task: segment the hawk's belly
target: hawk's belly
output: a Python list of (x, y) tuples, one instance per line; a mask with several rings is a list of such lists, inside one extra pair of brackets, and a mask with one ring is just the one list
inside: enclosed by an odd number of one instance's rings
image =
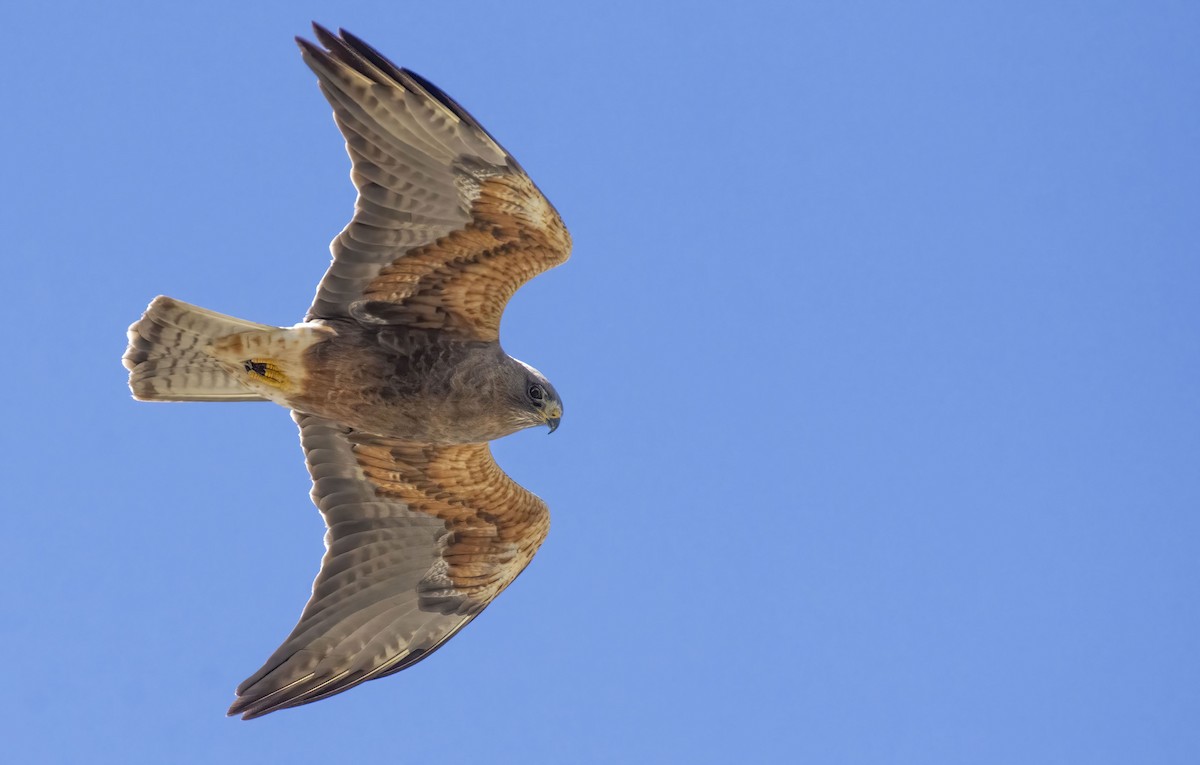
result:
[(488, 354), (475, 352), (473, 346), (434, 343), (423, 337), (402, 336), (407, 343), (396, 342), (395, 336), (385, 337), (389, 344), (380, 343), (379, 334), (353, 327), (348, 331), (339, 327), (336, 334), (306, 350), (303, 359), (303, 388), (286, 403), (298, 411), (328, 419), (355, 429), (396, 438), (433, 443), (475, 443), (493, 440), (521, 428), (502, 414), (506, 409), (499, 401), (487, 371)]

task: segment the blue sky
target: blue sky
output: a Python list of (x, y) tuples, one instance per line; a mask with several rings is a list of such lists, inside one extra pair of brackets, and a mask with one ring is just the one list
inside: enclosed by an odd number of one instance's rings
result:
[[(8, 544), (4, 560), (5, 749), (22, 762), (430, 762), (1193, 763), (1200, 760), (1200, 560), (1200, 47), (1200, 5), (1184, 2), (679, 3), (527, 4), (358, 2), (154, 4), (114, 1), (10, 8), (5, 48), (4, 205), (10, 360), (4, 398)], [(160, 293), (261, 322), (289, 325), (301, 318), (353, 201), (346, 158), (326, 104), (291, 40), (312, 20), (348, 28), (453, 94), (514, 153), (562, 213), (576, 240), (572, 261), (523, 288), (504, 317), (505, 349), (545, 371), (563, 396), (567, 415), (553, 438), (531, 430), (496, 445), (502, 467), (551, 504), (554, 528), (534, 563), (487, 612), (426, 663), (320, 703), (246, 723), (222, 716), (237, 683), (257, 668), (295, 623), (320, 559), (322, 530), (290, 418), (273, 405), (147, 405), (130, 400), (120, 359), (126, 326)]]

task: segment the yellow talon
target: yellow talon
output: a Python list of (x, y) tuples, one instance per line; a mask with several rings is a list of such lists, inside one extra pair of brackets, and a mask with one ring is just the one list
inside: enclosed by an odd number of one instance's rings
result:
[(272, 361), (259, 359), (249, 359), (244, 362), (244, 369), (255, 380), (277, 388), (282, 389), (289, 384), (288, 378), (279, 365)]

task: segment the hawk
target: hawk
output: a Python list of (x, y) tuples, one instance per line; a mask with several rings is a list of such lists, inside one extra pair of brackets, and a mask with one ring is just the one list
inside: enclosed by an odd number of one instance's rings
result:
[(505, 354), (499, 342), (500, 319), (507, 301), (524, 282), (567, 259), (572, 241), (558, 213), (519, 165), (464, 108), (428, 80), (393, 63), (344, 29), (336, 35), (314, 23), (317, 44), (297, 37), (303, 60), (313, 71), (345, 138), (358, 195), (352, 220), (331, 244), (332, 261), (302, 322), (288, 329), (253, 323), (159, 296), (130, 328), (124, 362), (134, 398), (145, 401), (273, 401), (292, 410), (313, 484), (311, 496), (327, 523), (325, 556), (297, 626), (262, 667), (240, 685), (229, 713), (247, 719), (315, 701), (412, 666), (444, 644), (492, 602), (524, 569), (548, 533), (549, 519), (546, 503), (510, 479), (493, 461), (488, 442), (530, 426), (558, 427), (563, 409), (558, 392), (538, 370)]

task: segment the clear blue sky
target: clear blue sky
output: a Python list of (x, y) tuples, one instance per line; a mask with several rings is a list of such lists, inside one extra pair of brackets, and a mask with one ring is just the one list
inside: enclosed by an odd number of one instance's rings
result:
[[(604, 3), (585, 13), (562, 4), (389, 2), (25, 3), (4, 13), (3, 221), (9, 356), (4, 385), (6, 548), (3, 563), (4, 748), (13, 762), (922, 763), (1200, 763), (1200, 45), (1200, 5), (1193, 2), (986, 2)], [(426, 663), (326, 701), (247, 723), (222, 716), (236, 684), (259, 666), (295, 623), (318, 565), (322, 531), (291, 419), (272, 405), (144, 405), (130, 400), (120, 362), (126, 327), (159, 292), (263, 323), (292, 324), (303, 314), (354, 198), (340, 136), (292, 41), (313, 20), (350, 29), (459, 99), (521, 160), (574, 232), (573, 260), (522, 289), (504, 317), (505, 348), (546, 372), (567, 402), (558, 433), (524, 432), (497, 445), (501, 465), (551, 504), (554, 528), (534, 563), (486, 613)]]

